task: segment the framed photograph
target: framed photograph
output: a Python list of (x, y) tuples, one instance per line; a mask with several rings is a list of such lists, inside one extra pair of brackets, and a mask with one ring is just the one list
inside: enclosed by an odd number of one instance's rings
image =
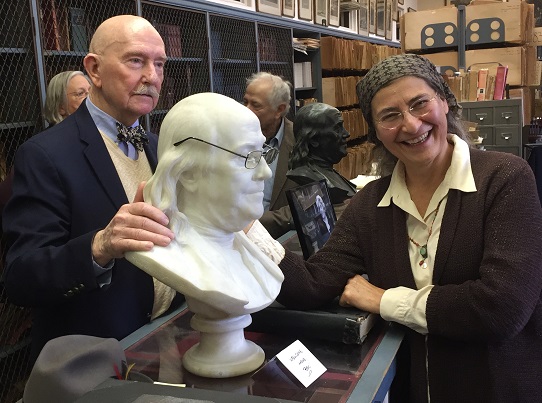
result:
[(385, 0), (377, 0), (376, 9), (376, 34), (379, 36), (384, 37), (385, 35)]
[(397, 14), (396, 33), (396, 38), (400, 43), (401, 41), (401, 31), (400, 27), (401, 21), (401, 17), (402, 17), (404, 13), (404, 9), (400, 8), (398, 8)]
[(256, 7), (257, 11), (270, 14), (281, 16), (281, 1), (283, 0), (256, 0)]
[(298, 236), (299, 241), (305, 260), (322, 247), (328, 239), (335, 225), (336, 217), (334, 209), (331, 203), (325, 179), (303, 185), (286, 191), (286, 194)]
[(328, 0), (314, 0), (314, 23), (317, 24), (327, 26), (328, 24), (328, 4), (329, 4)]
[(295, 0), (282, 0), (282, 15), (285, 16), (290, 17), (294, 17), (295, 15)]
[(386, 0), (385, 8), (385, 39), (388, 40), (392, 40), (393, 38), (392, 25), (393, 25), (392, 4), (393, 0)]
[(337, 27), (339, 26), (340, 16), (340, 0), (330, 0), (329, 11), (329, 16), (328, 25)]
[(369, 0), (369, 33), (372, 34), (376, 34), (376, 0)]
[(391, 5), (392, 19), (394, 21), (398, 21), (398, 16), (397, 18), (398, 12), (397, 14), (398, 6), (397, 0), (389, 0), (387, 1), (391, 1)]
[(363, 5), (361, 5), (359, 10), (358, 11), (359, 28), (358, 30), (358, 34), (368, 36), (369, 32), (369, 4), (368, 2)]
[(298, 5), (298, 16), (300, 19), (307, 20), (311, 21), (313, 17), (312, 8), (312, 4), (313, 0), (299, 0), (297, 1)]

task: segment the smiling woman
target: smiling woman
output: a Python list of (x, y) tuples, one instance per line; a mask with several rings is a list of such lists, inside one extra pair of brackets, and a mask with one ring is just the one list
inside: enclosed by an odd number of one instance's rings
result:
[(538, 329), (542, 329), (542, 241), (533, 242), (532, 235), (542, 233), (542, 213), (533, 173), (526, 161), (512, 154), (480, 150), (469, 147), (461, 123), (456, 99), (432, 63), (419, 55), (404, 54), (387, 58), (374, 66), (356, 86), (361, 108), (369, 128), (369, 137), (393, 165), (382, 177), (371, 182), (351, 198), (325, 245), (306, 261), (287, 250), (280, 266), (286, 278), (277, 301), (292, 309), (309, 309), (324, 305), (339, 296), (341, 302), (375, 314), (404, 327), (406, 334), (397, 357), (397, 380), (391, 388), (390, 401), (454, 403), (460, 401), (495, 402), (530, 401), (542, 385), (542, 338)]

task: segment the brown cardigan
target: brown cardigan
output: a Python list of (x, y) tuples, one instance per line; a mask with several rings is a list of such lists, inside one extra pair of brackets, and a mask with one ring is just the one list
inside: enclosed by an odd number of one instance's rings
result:
[[(451, 402), (532, 402), (542, 390), (542, 212), (532, 171), (525, 161), (510, 154), (472, 149), (471, 163), (477, 191), (472, 193), (450, 190), (443, 219), (433, 275), (434, 288), (429, 295), (426, 310), (429, 333), (427, 337), (408, 329), (398, 356), (398, 372), (391, 392), (395, 402), (427, 402), (427, 377), (432, 402), (440, 403)], [(354, 197), (338, 222), (327, 244), (305, 264), (298, 256), (288, 252), (280, 265), (286, 277), (278, 301), (290, 307), (313, 308), (341, 294), (347, 280), (355, 274), (366, 273), (373, 284), (385, 289), (400, 286), (416, 288), (409, 261), (406, 214), (392, 203), (390, 207), (376, 207), (389, 186), (390, 176), (370, 183)], [(429, 377), (426, 370), (427, 355)]]

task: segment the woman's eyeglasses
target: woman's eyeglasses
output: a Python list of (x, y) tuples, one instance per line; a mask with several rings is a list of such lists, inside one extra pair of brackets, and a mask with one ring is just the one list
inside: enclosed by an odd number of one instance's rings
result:
[(413, 117), (420, 118), (428, 114), (432, 111), (433, 105), (433, 101), (439, 96), (436, 94), (430, 99), (428, 95), (414, 101), (409, 108), (403, 111), (392, 111), (386, 112), (375, 122), (383, 128), (391, 130), (396, 128), (400, 126), (404, 119), (404, 113), (409, 112)]
[(88, 97), (89, 91), (84, 90), (80, 90), (78, 91), (67, 93), (67, 95), (72, 96), (77, 99), (80, 99)]
[(198, 138), (192, 137), (188, 137), (184, 139), (173, 144), (174, 146), (178, 146), (188, 140), (195, 140), (207, 144), (225, 151), (245, 159), (245, 167), (248, 169), (253, 169), (257, 167), (263, 156), (267, 164), (270, 164), (274, 161), (278, 154), (279, 150), (266, 144), (262, 150), (257, 150), (249, 152), (246, 156), (227, 149), (217, 145)]

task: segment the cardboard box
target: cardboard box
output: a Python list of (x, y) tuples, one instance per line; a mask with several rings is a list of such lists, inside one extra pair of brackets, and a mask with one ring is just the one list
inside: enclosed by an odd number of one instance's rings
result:
[(478, 70), (481, 68), (488, 68), (491, 74), (496, 74), (496, 70), (499, 63), (509, 67), (507, 79), (507, 83), (512, 86), (535, 86), (540, 81), (536, 77), (536, 48), (531, 46), (514, 47), (483, 49), (470, 50), (465, 52), (465, 62), (467, 70), (472, 69)]
[(401, 18), (400, 26), (401, 28), (401, 45), (404, 52), (420, 50), (452, 48), (457, 48), (459, 40), (459, 32), (457, 26), (457, 8), (453, 7), (444, 7), (437, 9), (406, 13)]
[(505, 3), (501, 2), (485, 4), (472, 4), (466, 7), (465, 20), (466, 18), (466, 31), (465, 40), (466, 46), (472, 46), (482, 44), (493, 44), (497, 46), (504, 43), (511, 43), (519, 45), (523, 45), (532, 42), (534, 23), (534, 5), (521, 2)]
[(423, 54), (422, 56), (430, 60), (435, 66), (440, 67), (441, 74), (446, 74), (449, 76), (453, 76), (458, 70), (458, 51), (448, 51), (446, 52), (442, 52), (430, 54)]
[(534, 96), (534, 88), (530, 87), (522, 87), (510, 89), (509, 94), (511, 99), (518, 98), (522, 98), (523, 123), (525, 125), (529, 124), (533, 116), (533, 113), (535, 109)]
[[(465, 43), (469, 47), (492, 44), (496, 46), (507, 44), (525, 45), (532, 42), (534, 25), (534, 5), (522, 2), (497, 2), (472, 4), (466, 7), (465, 16)], [(401, 29), (401, 44), (403, 52), (430, 50), (444, 50), (448, 48), (456, 48), (460, 39), (458, 28), (458, 12), (456, 7), (444, 7), (432, 10), (426, 10), (404, 14), (400, 23)]]

